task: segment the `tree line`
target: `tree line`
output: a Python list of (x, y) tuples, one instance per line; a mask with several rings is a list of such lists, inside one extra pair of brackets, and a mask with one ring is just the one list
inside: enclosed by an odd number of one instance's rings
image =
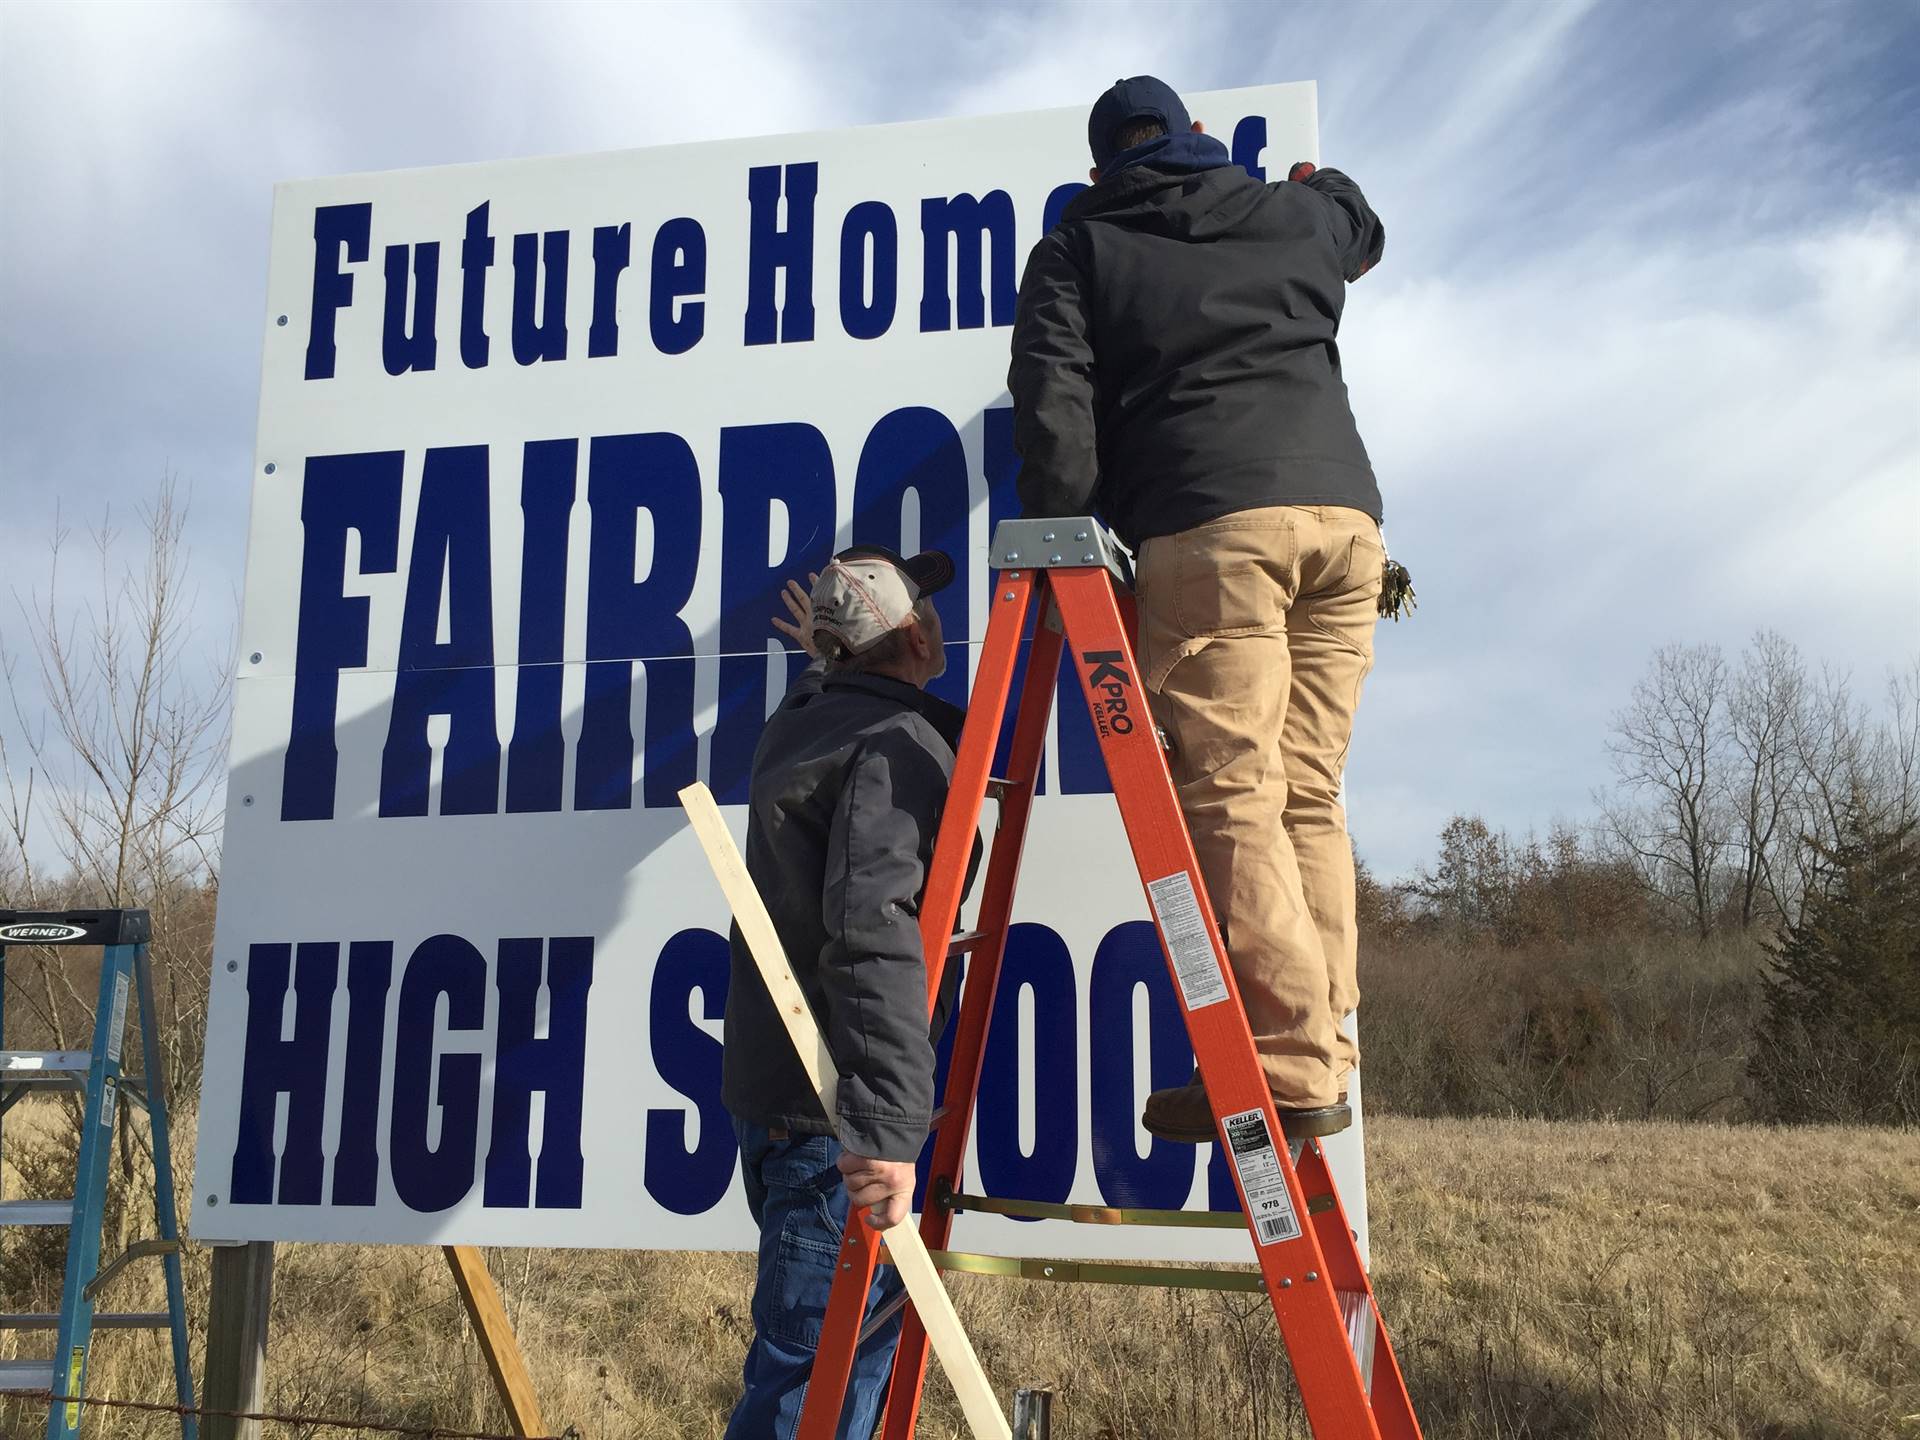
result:
[(1878, 707), (1857, 699), (1846, 676), (1810, 667), (1785, 637), (1762, 630), (1733, 663), (1714, 645), (1661, 648), (1609, 727), (1614, 786), (1597, 793), (1594, 819), (1517, 837), (1466, 813), (1443, 826), (1434, 860), (1405, 881), (1384, 885), (1359, 866), (1365, 1022), (1376, 1095), (1397, 1107), (1428, 1111), (1920, 1124), (1920, 663), (1893, 677)]

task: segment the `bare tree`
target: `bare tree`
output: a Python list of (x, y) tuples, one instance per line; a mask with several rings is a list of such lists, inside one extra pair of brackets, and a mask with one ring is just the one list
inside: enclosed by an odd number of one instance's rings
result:
[(1890, 675), (1887, 688), (1887, 712), (1885, 720), (1875, 728), (1866, 757), (1867, 785), (1876, 814), (1888, 830), (1920, 822), (1920, 656), (1913, 658), (1905, 668)]
[(1454, 932), (1463, 935), (1478, 930), (1493, 930), (1500, 916), (1507, 863), (1505, 835), (1493, 831), (1478, 815), (1454, 815), (1441, 830), (1439, 859), (1431, 872), (1423, 869), (1411, 884), (1411, 890)]
[(1722, 782), (1738, 855), (1734, 897), (1742, 929), (1751, 927), (1765, 902), (1776, 916), (1791, 914), (1795, 894), (1791, 854), (1797, 847), (1797, 782), (1794, 738), (1805, 699), (1806, 671), (1795, 646), (1775, 631), (1757, 631), (1732, 679), (1726, 711), (1726, 762)]
[(1674, 646), (1656, 650), (1649, 673), (1635, 686), (1629, 705), (1613, 717), (1609, 747), (1614, 770), (1626, 796), (1604, 797), (1601, 802), (1613, 840), (1640, 869), (1654, 892), (1676, 903), (1702, 937), (1712, 932), (1718, 907), (1717, 881), (1733, 837), (1721, 776), (1729, 685), (1728, 668), (1718, 646)]
[[(170, 476), (140, 513), (140, 559), (123, 565), (119, 535), (104, 521), (90, 536), (98, 570), (93, 598), (72, 612), (63, 611), (59, 592), (70, 533), (58, 526), (52, 538), (52, 579), (47, 593), (14, 597), (26, 639), (25, 656), (0, 648), (0, 664), (18, 738), (11, 752), (0, 739), (0, 840), (10, 853), (3, 877), (14, 904), (48, 908), (71, 904), (145, 907), (153, 912), (155, 970), (162, 1024), (175, 1042), (147, 1063), (167, 1066), (170, 1083), (190, 1082), (198, 1065), (205, 1001), (204, 967), (217, 867), (228, 694), (226, 655), (205, 664), (191, 627), (185, 501)], [(38, 965), (38, 994), (27, 993), (13, 966), (6, 977), (60, 1048), (92, 1017), (92, 1001), (64, 964)], [(61, 861), (54, 879), (44, 852), (50, 850)]]
[(1852, 697), (1850, 678), (1845, 673), (1823, 668), (1817, 680), (1810, 683), (1796, 712), (1792, 743), (1796, 786), (1797, 836), (1793, 875), (1796, 897), (1802, 901), (1816, 879), (1823, 851), (1836, 845), (1867, 785), (1866, 750), (1871, 738), (1866, 712)]

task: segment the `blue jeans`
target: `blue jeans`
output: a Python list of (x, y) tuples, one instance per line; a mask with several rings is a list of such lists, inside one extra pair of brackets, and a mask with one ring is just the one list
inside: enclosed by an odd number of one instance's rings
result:
[[(725, 1440), (792, 1440), (798, 1430), (850, 1204), (836, 1164), (842, 1147), (831, 1137), (798, 1135), (776, 1141), (765, 1127), (734, 1119), (747, 1199), (760, 1233), (758, 1275), (751, 1309), (756, 1333), (743, 1366), (744, 1392), (730, 1419)], [(841, 1440), (869, 1440), (878, 1420), (902, 1321), (897, 1314), (861, 1347), (856, 1356), (838, 1434)], [(870, 1309), (892, 1297), (901, 1287), (896, 1271), (886, 1266), (877, 1272), (869, 1298)]]

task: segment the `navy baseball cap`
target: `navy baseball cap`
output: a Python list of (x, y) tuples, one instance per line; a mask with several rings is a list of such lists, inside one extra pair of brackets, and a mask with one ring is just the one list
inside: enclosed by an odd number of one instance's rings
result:
[(1137, 76), (1116, 81), (1094, 104), (1088, 121), (1088, 140), (1095, 166), (1104, 170), (1120, 152), (1115, 140), (1121, 128), (1132, 120), (1153, 119), (1164, 125), (1170, 135), (1190, 130), (1191, 121), (1187, 110), (1177, 93), (1166, 83), (1152, 76)]

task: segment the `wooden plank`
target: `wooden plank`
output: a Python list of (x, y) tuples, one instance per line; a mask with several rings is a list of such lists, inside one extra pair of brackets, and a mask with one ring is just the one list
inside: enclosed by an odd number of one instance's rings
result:
[(521, 1352), (500, 1297), (479, 1248), (470, 1246), (446, 1245), (443, 1250), (515, 1436), (541, 1437), (549, 1434), (540, 1413), (537, 1398)]
[[(261, 1412), (265, 1407), (265, 1376), (274, 1251), (271, 1241), (212, 1246), (207, 1342), (202, 1383), (203, 1404), (216, 1411)], [(209, 1414), (201, 1432), (206, 1440), (262, 1440), (262, 1422)]]
[(911, 1214), (883, 1232), (889, 1255), (915, 1305), (917, 1315), (945, 1369), (969, 1425), (976, 1437), (1010, 1437), (1010, 1428), (952, 1304), (951, 1298), (925, 1247), (915, 1217)]
[(810, 1081), (828, 1116), (837, 1114), (837, 1069), (806, 1000), (784, 957), (784, 951), (771, 918), (708, 788), (698, 782), (679, 792), (679, 797), (766, 983)]
[[(697, 782), (678, 794), (751, 952), (826, 1113), (834, 1116), (838, 1073), (805, 998), (791, 971), (770, 917), (708, 788)], [(883, 1233), (892, 1260), (900, 1274), (977, 1440), (1010, 1440), (1011, 1430), (920, 1236), (912, 1214)]]

